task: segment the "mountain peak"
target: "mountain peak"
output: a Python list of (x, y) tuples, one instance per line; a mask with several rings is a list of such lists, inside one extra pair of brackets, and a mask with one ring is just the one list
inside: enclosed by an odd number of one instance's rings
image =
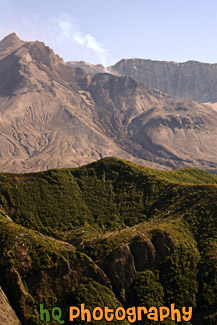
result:
[(0, 41), (0, 59), (1, 59), (13, 52), (15, 50), (22, 46), (25, 42), (19, 39), (19, 37), (15, 34), (17, 33), (12, 33), (10, 34), (1, 40)]
[(21, 41), (17, 35), (15, 34), (17, 33), (12, 32), (14, 33), (12, 33), (8, 35), (4, 38), (2, 39), (1, 43), (6, 43), (4, 44), (9, 43), (20, 41)]
[(8, 35), (0, 41), (0, 46), (4, 48), (10, 47), (15, 45), (15, 46), (20, 44), (24, 42), (20, 40), (16, 33), (12, 33)]

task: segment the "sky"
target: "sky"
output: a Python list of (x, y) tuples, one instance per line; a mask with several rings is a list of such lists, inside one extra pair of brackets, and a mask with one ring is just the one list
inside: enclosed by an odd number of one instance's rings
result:
[(192, 60), (209, 63), (217, 63), (217, 0), (61, 0), (0, 0), (0, 39), (13, 32), (26, 41), (40, 40), (50, 47), (66, 61), (85, 61), (95, 64), (112, 65), (124, 58), (138, 58), (182, 62)]

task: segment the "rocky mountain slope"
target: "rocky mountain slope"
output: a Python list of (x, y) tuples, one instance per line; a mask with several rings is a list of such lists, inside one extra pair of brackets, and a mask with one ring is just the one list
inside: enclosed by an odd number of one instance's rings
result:
[(101, 65), (93, 65), (82, 61), (78, 62), (68, 62), (69, 65), (82, 68), (89, 72), (93, 73), (108, 72), (115, 75), (122, 76), (129, 76), (136, 80), (137, 82), (142, 83), (148, 88), (166, 93), (174, 97), (179, 97), (185, 99), (190, 99), (202, 103), (210, 102), (208, 103), (217, 103), (217, 64), (211, 64), (194, 61), (189, 61), (181, 63), (175, 62), (146, 60), (144, 59), (135, 59), (123, 59), (112, 66), (104, 67)]
[(14, 311), (11, 307), (9, 302), (6, 296), (1, 287), (0, 288), (0, 320), (1, 324), (9, 325), (13, 324), (14, 325), (19, 325), (21, 324)]
[(101, 73), (105, 73), (110, 72), (107, 69), (107, 68), (100, 64), (94, 65), (84, 61), (71, 61), (66, 63), (73, 68), (81, 68), (85, 70), (87, 72), (92, 74)]
[[(193, 306), (193, 319), (186, 324), (201, 325), (215, 324), (217, 316), (217, 240), (216, 217), (217, 176), (198, 170), (161, 171), (150, 169), (122, 160), (107, 158), (83, 167), (72, 169), (57, 169), (41, 173), (23, 174), (0, 174), (0, 281), (8, 300), (23, 325), (41, 324), (39, 317), (39, 304), (43, 303), (50, 311), (53, 306), (60, 306), (63, 311), (63, 318), (68, 325), (68, 305), (79, 306), (82, 302), (91, 310), (97, 306), (108, 306), (112, 308), (119, 306), (167, 306), (174, 302), (177, 308)], [(172, 325), (173, 321), (167, 319), (163, 324)], [(75, 324), (83, 324), (79, 319)], [(0, 306), (0, 318), (3, 311)], [(121, 324), (127, 324), (126, 320)], [(101, 324), (107, 323), (102, 320)]]
[(139, 82), (144, 84), (147, 88), (158, 89), (171, 95), (183, 98), (190, 99), (203, 103), (208, 102), (217, 102), (217, 64), (202, 63), (194, 61), (189, 61), (182, 63), (162, 61), (156, 61), (140, 59), (124, 59), (109, 68), (109, 72), (124, 76), (130, 76)]
[(103, 73), (94, 74), (88, 73), (83, 69), (67, 64), (49, 48), (40, 42), (22, 42), (14, 33), (0, 41), (0, 170), (14, 172), (37, 171), (53, 168), (78, 166), (108, 156), (113, 156), (123, 158), (149, 166), (164, 169), (184, 167), (193, 167), (216, 171), (217, 163), (216, 147), (217, 131), (217, 112), (208, 107), (189, 100), (175, 99), (158, 91), (152, 91), (130, 77), (126, 77)]

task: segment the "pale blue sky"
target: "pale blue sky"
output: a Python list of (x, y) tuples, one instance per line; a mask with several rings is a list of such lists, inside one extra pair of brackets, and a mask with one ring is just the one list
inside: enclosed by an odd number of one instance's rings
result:
[(67, 61), (74, 60), (83, 60), (93, 63), (102, 63), (106, 65), (114, 64), (123, 58), (138, 58), (184, 62), (188, 60), (196, 60), (202, 62), (217, 63), (217, 0), (211, 0), (90, 0), (4, 0), (0, 0), (0, 39), (12, 32), (16, 32), (21, 39), (28, 40), (41, 40)]

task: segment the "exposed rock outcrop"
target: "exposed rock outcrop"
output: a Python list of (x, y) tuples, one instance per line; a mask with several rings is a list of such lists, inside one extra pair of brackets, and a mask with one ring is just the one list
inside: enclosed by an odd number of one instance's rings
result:
[[(32, 323), (32, 317), (39, 317), (38, 312), (33, 305), (33, 297), (37, 297), (38, 304), (44, 303), (46, 297), (50, 297), (57, 300), (62, 304), (66, 303), (68, 296), (76, 284), (81, 283), (87, 283), (91, 279), (96, 282), (111, 289), (111, 285), (110, 281), (104, 272), (89, 258), (85, 254), (76, 253), (76, 258), (70, 263), (63, 259), (57, 262), (51, 260), (51, 265), (46, 269), (40, 269), (36, 271), (29, 267), (27, 268), (23, 265), (16, 268), (14, 267), (4, 267), (4, 263), (2, 260), (2, 280), (9, 300), (9, 304), (13, 306), (22, 324), (23, 325), (28, 325)], [(4, 312), (0, 310), (0, 319), (10, 312), (12, 318), (13, 314), (8, 308)], [(1, 301), (1, 290), (0, 292), (0, 303)], [(15, 322), (14, 324), (20, 324)]]
[(16, 34), (14, 33), (12, 33), (4, 38), (0, 43), (0, 60), (2, 59), (20, 47), (24, 44), (24, 41), (20, 40)]
[(172, 237), (168, 232), (157, 232), (153, 235), (152, 240), (152, 242), (155, 248), (156, 252), (156, 261), (159, 262), (166, 256), (170, 255), (175, 251), (176, 245), (173, 238)]
[(136, 276), (136, 272), (134, 264), (134, 260), (132, 255), (128, 246), (124, 245), (122, 245), (116, 249), (110, 254), (106, 257), (100, 265), (111, 281), (112, 287), (115, 293), (116, 293), (119, 297), (122, 290), (123, 289), (127, 289), (134, 280)]
[[(6, 270), (2, 276), (3, 280), (6, 285), (6, 289), (7, 295), (11, 304), (13, 305), (15, 310), (16, 310), (18, 316), (22, 323), (22, 325), (28, 325), (28, 323), (22, 310), (24, 306), (28, 305), (27, 304), (27, 300), (30, 296), (23, 283), (21, 279), (20, 275), (15, 268), (11, 268)], [(29, 306), (27, 307), (29, 308), (28, 312), (33, 314), (34, 310)]]
[(201, 102), (217, 102), (217, 64), (202, 63), (194, 61), (188, 61), (183, 63), (162, 61), (156, 61), (141, 59), (124, 59), (109, 68), (110, 72), (122, 75), (127, 75), (142, 83), (147, 87), (152, 89), (156, 88), (171, 95), (183, 98), (187, 98)]
[(130, 244), (130, 250), (134, 258), (134, 261), (135, 267), (138, 272), (144, 271), (145, 269), (152, 268), (155, 266), (156, 260), (156, 253), (155, 248), (151, 240), (147, 239), (143, 236), (139, 236), (139, 237), (134, 238), (132, 242)]
[(109, 279), (103, 271), (103, 270), (96, 265), (92, 260), (87, 257), (83, 257), (85, 258), (80, 259), (78, 265), (76, 265), (76, 267), (78, 270), (78, 280), (84, 281), (86, 277), (87, 279), (90, 278), (91, 278), (95, 281), (111, 289), (112, 288), (111, 283)]
[(9, 325), (21, 325), (21, 324), (10, 304), (4, 292), (0, 286), (0, 324)]
[(171, 235), (167, 232), (155, 232), (152, 237), (151, 240), (146, 238), (143, 236), (137, 236), (133, 238), (130, 244), (130, 250), (133, 256), (134, 260), (135, 267), (138, 272), (141, 272), (147, 269), (151, 269), (157, 266), (162, 259), (167, 256), (171, 254), (175, 251), (176, 245), (174, 240)]
[(129, 245), (122, 245), (111, 252), (100, 264), (100, 266), (104, 271), (110, 280), (114, 291), (120, 299), (121, 290), (127, 290), (130, 285), (134, 280), (136, 276), (137, 272), (141, 272), (147, 269), (152, 269), (157, 266), (165, 257), (173, 253), (176, 247), (175, 242), (172, 237), (168, 232), (162, 232), (158, 231), (153, 234), (152, 240), (148, 239), (143, 236), (137, 236), (132, 239)]

